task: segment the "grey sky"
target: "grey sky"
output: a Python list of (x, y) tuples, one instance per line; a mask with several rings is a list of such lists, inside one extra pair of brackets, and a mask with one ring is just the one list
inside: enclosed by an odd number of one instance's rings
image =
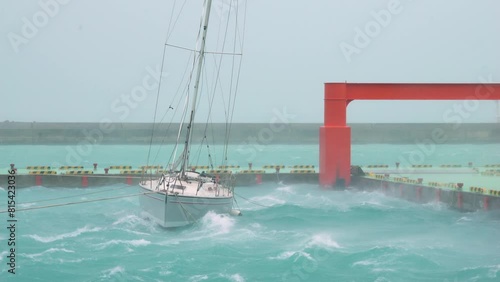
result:
[[(421, 1), (399, 0), (345, 1), (329, 0), (250, 0), (248, 4), (243, 65), (238, 101), (234, 120), (238, 122), (267, 122), (279, 112), (285, 111), (293, 117), (292, 122), (323, 122), (323, 83), (338, 81), (361, 82), (480, 82), (482, 77), (488, 80), (500, 81), (500, 17), (500, 2), (496, 0), (468, 1), (461, 0)], [(159, 65), (171, 8), (173, 1), (156, 0), (144, 1), (51, 0), (27, 1), (0, 1), (0, 96), (2, 103), (0, 120), (27, 121), (39, 121), (97, 122), (105, 117), (118, 122), (151, 122), (155, 96), (154, 90), (123, 119), (110, 109), (121, 95), (128, 93)], [(348, 122), (444, 122), (443, 114), (461, 101), (423, 102), (388, 102), (356, 101), (349, 106)], [(198, 25), (202, 0), (188, 0), (186, 8), (192, 15), (176, 24), (181, 43), (187, 43), (193, 48), (194, 33), (183, 37), (183, 33)], [(394, 11), (362, 46), (355, 43), (356, 27), (364, 30), (382, 9), (388, 10), (388, 4)], [(464, 122), (494, 122), (496, 109), (494, 101), (483, 101)], [(22, 32), (25, 27), (24, 17), (33, 24), (35, 15), (42, 22), (28, 39)], [(44, 24), (41, 3), (59, 3)], [(213, 0), (215, 12), (211, 18), (224, 16), (224, 5), (230, 0)], [(357, 47), (357, 52), (347, 56), (340, 46)], [(215, 121), (221, 121), (222, 117), (215, 116)]]

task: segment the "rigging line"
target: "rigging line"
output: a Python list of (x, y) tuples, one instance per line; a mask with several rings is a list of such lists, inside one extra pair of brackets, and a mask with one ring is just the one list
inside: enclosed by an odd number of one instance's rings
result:
[[(173, 151), (171, 158), (172, 162), (173, 162), (175, 167), (172, 167), (173, 170), (177, 165), (176, 156), (177, 149), (182, 131), (182, 125), (184, 121), (188, 111), (189, 97), (189, 95), (187, 95), (185, 100), (185, 104), (183, 113), (179, 127), (177, 137), (176, 144)], [(185, 148), (182, 154), (184, 155), (186, 153), (186, 148)]]
[[(229, 127), (230, 129), (229, 124), (232, 119), (231, 117), (232, 113), (233, 112), (229, 112), (226, 116), (226, 126), (224, 144), (224, 151), (223, 155), (227, 160), (228, 154), (228, 147), (230, 132)], [(233, 57), (231, 65), (231, 76), (230, 81), (229, 92), (228, 111), (230, 111), (231, 105), (232, 98), (233, 82), (234, 80), (235, 58)], [(236, 46), (236, 39), (235, 37), (233, 44), (233, 50), (235, 50)], [(235, 97), (236, 95), (236, 90), (234, 93)], [(233, 103), (234, 105), (234, 100)]]
[[(187, 3), (187, 0), (185, 0), (183, 3), (175, 21), (172, 27), (172, 29), (167, 31), (167, 40), (169, 39), (173, 31), (174, 30), (177, 23), (184, 8), (186, 3)], [(174, 8), (173, 10), (172, 8), (172, 16), (173, 14)], [(175, 5), (174, 6), (175, 8)]]
[[(93, 192), (75, 195), (61, 197), (48, 199), (42, 199), (37, 201), (27, 202), (21, 202), (23, 203), (17, 202), (16, 204), (20, 205), (25, 204), (33, 204), (41, 202), (52, 201), (69, 198), (75, 197), (79, 197), (86, 196), (88, 195), (101, 193), (108, 192), (121, 189), (130, 188), (130, 186), (124, 186), (116, 188), (101, 190)], [(1, 208), (5, 208), (6, 206), (7, 205), (2, 205)]]
[[(214, 162), (217, 163), (217, 156), (214, 152), (214, 157), (212, 161), (212, 157), (210, 153), (210, 148), (208, 146), (208, 139), (207, 141), (207, 145), (209, 154), (209, 158), (210, 164), (213, 168), (213, 164)], [(211, 133), (212, 139), (212, 144), (215, 144), (215, 136), (213, 124), (212, 119), (211, 118), (211, 127), (212, 135)]]
[(185, 215), (188, 215), (194, 220), (191, 222), (196, 223), (197, 221), (193, 215), (183, 206), (182, 202), (178, 199), (178, 195), (176, 194), (174, 194), (175, 196)]
[[(212, 140), (212, 144), (215, 144), (215, 135), (213, 131), (213, 129), (212, 116), (211, 116), (213, 105), (214, 99), (213, 99), (215, 95), (212, 95), (212, 100), (210, 97), (210, 93), (211, 92), (207, 91), (207, 97), (209, 108), (206, 121), (205, 122), (205, 126), (203, 134), (205, 139), (207, 143), (207, 149), (209, 164), (212, 170), (213, 168), (214, 170), (214, 161), (210, 152), (209, 142), (207, 138), (206, 137), (207, 133), (208, 125), (211, 124), (212, 134), (211, 133)], [(209, 84), (208, 81), (203, 82), (205, 83), (208, 87)], [(205, 74), (204, 79), (207, 80), (207, 76)], [(216, 160), (215, 158), (215, 162), (217, 163)], [(206, 68), (206, 64), (204, 67)]]
[(181, 46), (167, 43), (165, 43), (165, 45), (171, 47), (179, 49), (188, 51), (192, 52), (199, 53), (199, 51)]
[(173, 16), (175, 9), (177, 1), (178, 0), (175, 0), (172, 8), (170, 17), (167, 29), (167, 33), (165, 38), (166, 38), (165, 42), (167, 42), (169, 37), (170, 30), (172, 22)]
[[(241, 70), (242, 65), (243, 57), (242, 57), (239, 62), (238, 70), (237, 74), (235, 90), (234, 98), (232, 106), (230, 122), (229, 123), (229, 133), (231, 132), (232, 126), (232, 121), (234, 117), (234, 112), (236, 101), (239, 85)], [(243, 33), (241, 41), (241, 45), (240, 49), (243, 54), (244, 40), (245, 40), (246, 22), (247, 0), (246, 2), (245, 0), (245, 5), (243, 15), (243, 24), (242, 33)]]
[[(179, 123), (178, 135), (176, 141), (174, 149), (171, 154), (168, 160), (167, 164), (165, 164), (166, 168), (171, 162), (175, 161), (176, 152), (180, 138), (179, 134), (182, 132), (182, 126), (187, 110), (187, 101), (185, 101), (184, 111), (180, 122)], [(164, 135), (159, 149), (158, 150), (154, 160), (156, 161), (159, 155), (161, 147), (164, 143), (169, 130), (172, 125), (177, 112), (183, 99), (179, 99), (178, 103), (176, 104), (176, 108), (168, 125), (167, 130)], [(188, 72), (190, 63), (188, 62), (184, 71), (181, 82), (177, 88), (173, 100), (175, 101), (176, 97), (179, 95), (182, 82), (185, 78)], [(189, 89), (188, 85), (186, 85), (182, 93), (187, 93), (186, 98), (188, 100)], [(162, 118), (162, 122), (166, 116), (167, 112)], [(189, 61), (191, 60), (191, 56), (188, 60)], [(171, 107), (171, 103), (169, 107)]]
[[(164, 143), (168, 132), (169, 131), (178, 110), (183, 99), (179, 99), (169, 124), (166, 131), (156, 155), (154, 159), (155, 162), (158, 157), (160, 152), (161, 147)], [(184, 70), (181, 81), (178, 86), (175, 92), (175, 94), (172, 100), (173, 102), (181, 92), (181, 91), (180, 90), (184, 80), (186, 79), (186, 75), (188, 74), (189, 66), (190, 66), (191, 56), (188, 59), (188, 64), (187, 62), (186, 67)], [(185, 89), (181, 93), (188, 93), (189, 90), (187, 85), (185, 85)], [(165, 119), (166, 115), (169, 111), (167, 110), (161, 120), (160, 123)], [(168, 163), (169, 162), (172, 160), (173, 152), (170, 156)], [(169, 104), (169, 110), (172, 105), (173, 104)], [(181, 124), (178, 125), (181, 126)]]
[(151, 148), (154, 136), (155, 125), (156, 123), (156, 118), (158, 109), (159, 99), (163, 74), (164, 66), (166, 51), (166, 47), (165, 45), (163, 49), (162, 60), (158, 84), (157, 96), (156, 97), (155, 108), (154, 112), (153, 123), (151, 131), (151, 135), (150, 142), (148, 150), (147, 159), (147, 165), (149, 165), (150, 158), (151, 152)]
[[(212, 98), (210, 98), (210, 92), (208, 92), (207, 98), (209, 107), (209, 111), (208, 112), (206, 122), (205, 120), (204, 136), (208, 135), (207, 134), (208, 127), (212, 120), (210, 119), (212, 119), (211, 115), (214, 101), (215, 93), (212, 94)], [(212, 144), (216, 143), (214, 141), (215, 136), (213, 130), (213, 123), (212, 126), (212, 137)], [(208, 150), (209, 156), (209, 158), (210, 166), (213, 167), (213, 162), (209, 151)], [(207, 139), (207, 149), (208, 147), (208, 143), (209, 143)], [(205, 83), (208, 85), (208, 82)]]
[[(226, 46), (226, 42), (228, 34), (229, 24), (231, 16), (232, 11), (232, 7), (233, 1), (230, 1), (229, 6), (230, 4), (229, 9), (225, 28), (224, 33), (222, 44), (222, 52), (224, 52)], [(220, 73), (222, 66), (222, 62), (223, 56), (220, 57), (220, 58), (217, 75), (216, 77), (214, 89), (214, 97), (215, 95), (217, 85), (220, 81)], [(223, 106), (225, 117), (226, 115), (226, 122), (227, 120), (227, 112), (225, 106), (225, 101), (223, 93), (222, 95)]]
[[(84, 175), (80, 174), (80, 175), (75, 174), (75, 175), (66, 174), (62, 174), (56, 175), (58, 174), (54, 175), (48, 175), (46, 176), (51, 176), (59, 178), (62, 177), (76, 177), (80, 178), (83, 176), (89, 177), (92, 178), (121, 178), (126, 179), (127, 177), (134, 178), (141, 178), (138, 176), (118, 175), (107, 174), (107, 175), (102, 174), (100, 175), (94, 174)], [(27, 174), (20, 174), (23, 175), (29, 175)]]
[[(204, 135), (206, 136), (209, 121), (211, 118), (211, 114), (213, 106), (214, 99), (216, 95), (218, 83), (220, 82), (220, 75), (222, 64), (222, 62), (223, 56), (220, 57), (220, 61), (218, 66), (214, 55), (215, 69), (216, 67), (216, 74), (215, 81), (213, 87), (213, 91), (211, 99), (208, 95), (209, 105), (209, 111), (207, 117), (206, 124), (205, 122)], [(230, 6), (229, 13), (227, 18), (226, 25), (224, 30), (224, 34), (222, 42), (222, 55), (224, 52), (228, 32), (230, 18), (231, 18), (230, 14), (232, 10)], [(222, 93), (223, 106), (224, 104), (225, 106), (224, 96)], [(220, 33), (219, 33), (217, 41), (217, 45), (219, 45), (219, 39)], [(224, 106), (224, 112), (227, 117), (227, 113)], [(232, 1), (230, 1), (230, 5), (231, 5), (232, 5)], [(213, 134), (211, 138), (214, 138)], [(212, 133), (213, 131), (213, 126), (212, 128)], [(222, 87), (221, 90), (223, 92)]]
[[(167, 46), (175, 48), (192, 52), (197, 53), (201, 52), (200, 51), (177, 45), (166, 43), (164, 44), (167, 45)], [(236, 53), (218, 52), (206, 51), (203, 53), (208, 54), (225, 55), (238, 56), (242, 56), (242, 54), (240, 53)]]
[[(182, 99), (179, 99), (178, 103), (175, 106), (174, 112), (170, 121), (168, 124), (160, 144), (160, 147), (159, 147), (153, 161), (154, 164), (158, 158), (161, 148), (165, 143), (168, 133), (173, 123), (173, 119), (174, 119), (177, 113), (179, 108), (182, 101)], [(161, 120), (160, 123), (165, 119), (166, 115), (168, 112), (168, 110), (167, 110)], [(168, 162), (170, 163), (172, 156), (173, 155), (171, 155)], [(177, 92), (174, 97), (174, 101), (178, 93), (178, 92)], [(171, 103), (169, 106), (169, 110), (171, 107)]]
[[(235, 60), (234, 56), (232, 62), (230, 87), (229, 102), (228, 109), (230, 112), (227, 118), (226, 123), (227, 124), (226, 129), (226, 134), (224, 142), (224, 154), (227, 159), (228, 155), (228, 147), (230, 134), (232, 125), (232, 121), (234, 114), (234, 109), (237, 93), (237, 87), (234, 88), (234, 99), (232, 99), (233, 95), (231, 94), (233, 89), (233, 85), (235, 70)], [(237, 4), (236, 9), (236, 15), (235, 17), (236, 27), (234, 31), (233, 52), (236, 52), (238, 30), (239, 32), (238, 23), (239, 7)], [(238, 69), (238, 73), (236, 81), (237, 86), (239, 82), (239, 72), (241, 69), (241, 63), (242, 59), (240, 57), (240, 64)], [(232, 110), (230, 109), (232, 103)], [(240, 51), (242, 52), (242, 48)]]
[(241, 56), (244, 54), (240, 53), (235, 53), (219, 52), (212, 52), (208, 51), (204, 53), (207, 53), (205, 54), (219, 55), (236, 56)]
[[(219, 83), (220, 81), (220, 76), (222, 65), (222, 60), (223, 56), (220, 57), (220, 60), (218, 65), (215, 56), (213, 56), (214, 61), (214, 65), (216, 69), (216, 73), (215, 82), (213, 86), (211, 99), (209, 95), (208, 97), (209, 101), (209, 112), (207, 116), (207, 120), (205, 124), (204, 134), (206, 135), (207, 127), (208, 129), (208, 124), (210, 119), (214, 101), (216, 94), (217, 90), (217, 86), (223, 83)], [(224, 50), (227, 36), (227, 32), (228, 24), (226, 26), (225, 33), (222, 46), (222, 50)], [(221, 87), (221, 92), (222, 92), (221, 96), (222, 98), (225, 115), (227, 115), (227, 113), (225, 109), (225, 102), (224, 97), (223, 90)], [(212, 128), (212, 133), (213, 131), (213, 126)], [(228, 20), (229, 22), (229, 18), (228, 16)], [(212, 137), (214, 138), (213, 134)]]
[(272, 208), (272, 206), (271, 206), (260, 204), (251, 200), (240, 195), (234, 192), (234, 196), (235, 195), (255, 205), (267, 208)]
[[(213, 103), (213, 99), (215, 98), (217, 86), (220, 81), (220, 75), (222, 64), (222, 62), (223, 56), (220, 56), (220, 60), (219, 65), (217, 65), (217, 61), (214, 56), (215, 68), (217, 69), (216, 74), (215, 80), (213, 88), (212, 105)], [(221, 50), (223, 54), (226, 45), (226, 41), (228, 33), (229, 23), (231, 18), (231, 14), (233, 1), (230, 1), (229, 5), (230, 5), (229, 9), (223, 37)], [(226, 116), (227, 114), (225, 110), (225, 103), (224, 96), (222, 93), (222, 98), (225, 114)], [(219, 33), (217, 41), (217, 45), (219, 45), (219, 38), (220, 34)], [(221, 90), (222, 92), (222, 87)]]
[[(154, 137), (154, 132), (155, 128), (156, 118), (158, 108), (159, 96), (161, 88), (161, 84), (163, 75), (164, 66), (166, 51), (166, 46), (164, 46), (163, 50), (159, 81), (156, 100), (153, 120), (153, 124), (151, 132), (151, 137), (149, 146), (148, 150), (147, 161), (147, 165), (149, 165), (150, 158), (151, 152), (151, 148)], [(174, 15), (175, 8), (177, 1), (175, 0), (174, 3), (171, 13), (167, 30), (167, 34), (165, 39), (165, 43), (166, 45), (168, 41), (178, 20), (179, 20), (180, 15), (187, 1), (188, 0), (185, 0), (181, 7), (181, 8), (178, 15), (174, 22), (173, 27), (172, 25), (173, 13)]]
[[(73, 205), (85, 203), (89, 203), (102, 201), (118, 199), (123, 198), (132, 197), (150, 194), (156, 193), (158, 192), (144, 192), (142, 193), (119, 196), (103, 198), (94, 199), (75, 202), (70, 202), (58, 204), (48, 205), (44, 206), (32, 207), (17, 209), (16, 208), (16, 212), (21, 211), (25, 211), (32, 210), (49, 208), (56, 207)], [(9, 211), (5, 210), (1, 210), (0, 213), (6, 213)]]

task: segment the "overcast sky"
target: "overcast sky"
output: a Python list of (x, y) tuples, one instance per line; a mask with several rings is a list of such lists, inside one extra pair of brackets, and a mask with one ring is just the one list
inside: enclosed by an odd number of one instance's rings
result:
[[(465, 82), (500, 81), (500, 0), (469, 1), (459, 0), (379, 0), (362, 1), (342, 0), (252, 0), (247, 3), (247, 20), (240, 88), (234, 120), (238, 122), (267, 122), (284, 110), (293, 122), (323, 122), (323, 82)], [(0, 120), (50, 122), (97, 122), (104, 118), (119, 122), (151, 122), (156, 93), (154, 89), (126, 115), (119, 115), (112, 108), (123, 94), (128, 94), (157, 68), (160, 62), (173, 0), (151, 0), (137, 1), (115, 0), (104, 1), (48, 0), (30, 1), (5, 0), (0, 2)], [(408, 101), (391, 102), (357, 101), (349, 105), (348, 122), (445, 122), (443, 115), (461, 101), (424, 102)], [(471, 111), (465, 122), (495, 122), (496, 106), (494, 101), (483, 101), (478, 108)], [(188, 18), (175, 26), (181, 32), (199, 24), (201, 0), (187, 0)], [(225, 16), (228, 0), (214, 0), (213, 21)], [(217, 122), (223, 118), (215, 116)]]

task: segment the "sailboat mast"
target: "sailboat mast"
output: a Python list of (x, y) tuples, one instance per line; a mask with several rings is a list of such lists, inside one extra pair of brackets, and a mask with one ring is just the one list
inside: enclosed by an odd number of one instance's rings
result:
[(212, 0), (206, 0), (205, 2), (202, 21), (202, 26), (201, 37), (198, 37), (197, 48), (198, 52), (197, 67), (196, 71), (195, 82), (193, 92), (193, 98), (189, 122), (187, 130), (187, 135), (185, 143), (184, 156), (181, 173), (184, 174), (187, 169), (188, 164), (189, 160), (189, 152), (191, 143), (192, 131), (194, 121), (197, 99), (199, 92), (199, 87), (202, 70), (205, 54), (206, 35), (207, 35), (209, 21), (212, 2)]

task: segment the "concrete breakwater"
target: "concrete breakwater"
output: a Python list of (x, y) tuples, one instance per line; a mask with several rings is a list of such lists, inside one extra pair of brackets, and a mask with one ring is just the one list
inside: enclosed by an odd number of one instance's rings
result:
[[(153, 135), (153, 144), (164, 143), (174, 143), (177, 136), (178, 124), (158, 124), (154, 125), (150, 123), (113, 123), (109, 124), (93, 123), (49, 123), (27, 122), (5, 122), (0, 123), (0, 144), (8, 145), (15, 144), (37, 145), (48, 144), (75, 144), (83, 140), (87, 140), (101, 144), (149, 144)], [(456, 124), (403, 124), (399, 123), (385, 124), (358, 124), (352, 124), (352, 144), (375, 143), (400, 144), (422, 142), (429, 139), (437, 132), (442, 143), (500, 143), (500, 124), (494, 123)], [(319, 144), (319, 129), (322, 124), (317, 123), (295, 123), (283, 124), (261, 123), (237, 123), (231, 125), (230, 136), (230, 143), (239, 144), (247, 142), (263, 144)], [(195, 124), (193, 135), (196, 141), (200, 142), (207, 131), (214, 138), (206, 136), (209, 140), (219, 144), (223, 143), (227, 125), (220, 123), (207, 126), (203, 124)]]

